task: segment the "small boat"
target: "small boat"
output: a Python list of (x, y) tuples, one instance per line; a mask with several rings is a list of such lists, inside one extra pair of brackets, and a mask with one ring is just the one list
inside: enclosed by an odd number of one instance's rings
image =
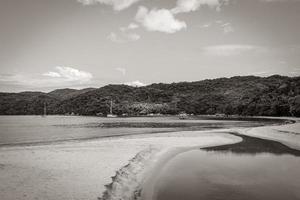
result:
[(105, 117), (110, 118), (116, 118), (117, 116), (118, 115), (111, 114), (107, 114), (107, 116)]
[(179, 119), (187, 119), (188, 117), (189, 116), (185, 113), (180, 113), (179, 115)]
[(42, 117), (46, 117), (47, 113), (47, 105), (45, 101), (44, 104)]

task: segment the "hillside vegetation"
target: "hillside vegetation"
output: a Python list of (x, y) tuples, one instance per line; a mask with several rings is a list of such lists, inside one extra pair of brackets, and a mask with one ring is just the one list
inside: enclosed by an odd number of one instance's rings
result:
[(151, 113), (172, 114), (176, 114), (183, 112), (194, 114), (214, 114), (219, 113), (243, 115), (274, 116), (300, 116), (300, 77), (286, 77), (276, 75), (264, 78), (252, 76), (223, 78), (193, 82), (184, 82), (168, 84), (154, 84), (143, 87), (134, 87), (123, 85), (108, 85), (97, 89), (89, 88), (81, 90), (67, 89), (56, 90), (49, 93), (35, 92), (7, 93), (0, 93), (0, 114), (4, 115), (27, 114), (42, 114), (44, 103), (47, 103), (47, 110), (49, 114), (63, 114), (72, 113), (82, 115), (106, 115), (109, 111), (110, 100), (113, 99), (113, 109), (115, 114), (142, 115)]

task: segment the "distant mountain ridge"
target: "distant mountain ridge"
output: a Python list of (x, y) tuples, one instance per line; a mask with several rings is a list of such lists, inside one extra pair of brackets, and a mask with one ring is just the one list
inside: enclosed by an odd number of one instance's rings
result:
[(56, 97), (60, 99), (66, 99), (74, 97), (80, 94), (84, 94), (83, 93), (95, 90), (97, 88), (87, 88), (79, 90), (67, 88), (63, 89), (57, 89), (48, 93), (50, 95)]
[(99, 88), (87, 88), (82, 90), (68, 89), (59, 89), (48, 93), (38, 92), (4, 93), (0, 93), (0, 114), (5, 115), (9, 115), (34, 114), (38, 115), (43, 113), (44, 102), (47, 104), (47, 110), (49, 114), (68, 114), (72, 113), (82, 115), (106, 115), (109, 111), (109, 104), (112, 99), (114, 103), (113, 108), (115, 114), (122, 115), (144, 115), (152, 113), (171, 114), (176, 114), (183, 112), (197, 114), (214, 114), (219, 113), (243, 115), (274, 116), (300, 116), (300, 77), (288, 77), (276, 75), (269, 77), (239, 76), (228, 78), (209, 79), (195, 82), (185, 82), (166, 84), (161, 83), (148, 85), (143, 87), (133, 87), (125, 85), (109, 85)]

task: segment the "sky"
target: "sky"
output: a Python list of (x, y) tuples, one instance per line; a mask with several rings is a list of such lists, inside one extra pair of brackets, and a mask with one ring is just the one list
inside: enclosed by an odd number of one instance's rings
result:
[(136, 86), (141, 86), (157, 82), (167, 83), (249, 75), (268, 76), (275, 74), (290, 76), (300, 76), (300, 0), (25, 0), (0, 0), (0, 92), (38, 91), (49, 91), (59, 88), (72, 88), (79, 89), (89, 87), (101, 87), (108, 84), (124, 84)]

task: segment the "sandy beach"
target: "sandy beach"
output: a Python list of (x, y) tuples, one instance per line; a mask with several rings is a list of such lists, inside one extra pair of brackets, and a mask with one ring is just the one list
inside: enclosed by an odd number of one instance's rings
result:
[(232, 129), (209, 131), (194, 131), (154, 134), (148, 134), (108, 138), (86, 141), (78, 141), (36, 146), (16, 147), (2, 147), (0, 150), (0, 187), (1, 199), (6, 200), (15, 200), (20, 199), (24, 200), (41, 199), (45, 200), (64, 199), (94, 199), (101, 198), (105, 192), (104, 197), (111, 199), (131, 199), (147, 171), (159, 161), (162, 156), (166, 156), (169, 153), (179, 151), (185, 148), (200, 147), (205, 147), (236, 143), (242, 140), (240, 137), (229, 134), (225, 132), (236, 131), (242, 134), (274, 140), (281, 142), (293, 148), (300, 149), (300, 123), (296, 123), (280, 126), (270, 126), (254, 128)]
[(290, 147), (291, 148), (300, 150), (300, 126), (299, 119), (293, 119), (297, 122), (296, 123), (284, 125), (272, 126), (261, 127), (246, 129), (239, 131), (242, 135), (243, 134), (264, 139), (272, 140), (277, 141)]
[(112, 181), (111, 177), (115, 175), (117, 170), (128, 164), (130, 159), (134, 158), (140, 151), (151, 149), (155, 149), (156, 154), (165, 149), (192, 146), (197, 146), (202, 147), (233, 143), (241, 140), (237, 137), (226, 134), (213, 133), (183, 132), (175, 133), (148, 135), (103, 139), (92, 141), (63, 143), (54, 145), (35, 146), (23, 147), (8, 147), (0, 149), (0, 182), (5, 184), (0, 184), (1, 199), (5, 200), (16, 199), (94, 199), (101, 196), (105, 189), (104, 185), (108, 184)]
[(149, 1), (135, 0), (0, 0), (0, 200), (286, 200), (300, 200), (300, 0), (153, 0)]

